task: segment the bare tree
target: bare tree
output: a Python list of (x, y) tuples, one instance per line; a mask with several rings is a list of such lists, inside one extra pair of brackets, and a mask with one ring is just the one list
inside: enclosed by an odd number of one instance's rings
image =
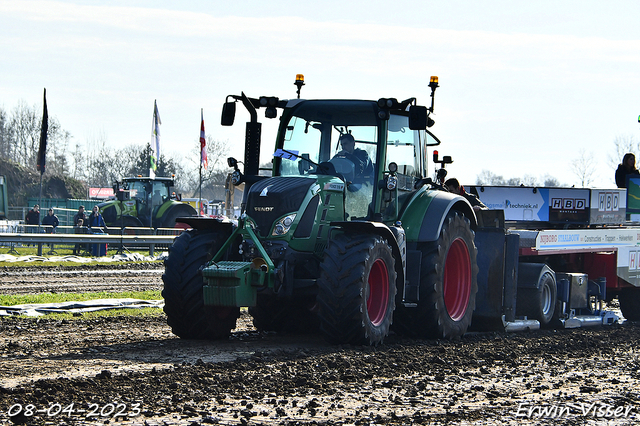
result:
[(26, 167), (35, 167), (37, 154), (39, 145), (42, 117), (38, 114), (36, 106), (30, 107), (23, 101), (19, 101), (18, 105), (14, 109), (10, 121), (10, 125), (15, 143), (15, 147), (10, 154), (9, 158)]
[(12, 138), (11, 129), (8, 122), (7, 113), (2, 109), (0, 109), (0, 156), (7, 158), (11, 158), (10, 154), (12, 146), (15, 146), (12, 142)]
[(636, 140), (633, 135), (619, 135), (614, 138), (615, 153), (609, 155), (609, 158), (608, 158), (610, 166), (615, 170), (622, 161), (622, 159), (626, 153), (633, 153), (638, 159), (638, 153), (640, 153), (640, 141)]
[(543, 186), (546, 187), (557, 187), (561, 186), (561, 185), (558, 179), (548, 174), (546, 174), (543, 179)]
[(514, 177), (506, 179), (502, 176), (487, 170), (482, 170), (476, 179), (476, 184), (479, 185), (506, 186), (518, 186), (522, 185), (529, 186), (539, 186), (539, 181), (543, 181), (543, 186), (552, 187), (561, 186), (559, 180), (547, 174), (539, 180), (535, 177), (531, 175), (526, 175), (522, 178)]
[(580, 187), (585, 188), (590, 186), (593, 181), (596, 170), (596, 162), (591, 152), (587, 153), (584, 149), (581, 149), (578, 157), (571, 162), (571, 170), (578, 179)]
[(504, 186), (506, 183), (503, 177), (499, 175), (497, 175), (490, 171), (486, 170), (482, 170), (475, 180), (478, 185), (485, 185)]
[[(207, 141), (206, 146), (208, 161), (208, 168), (202, 170), (202, 180), (203, 196), (207, 193), (212, 192), (206, 188), (212, 185), (219, 185), (221, 179), (219, 175), (221, 171), (227, 171), (226, 157), (229, 151), (229, 143), (227, 140), (223, 141), (213, 139), (211, 136), (207, 136)], [(176, 180), (177, 189), (193, 197), (198, 196), (200, 178), (199, 174), (200, 170), (200, 151), (199, 144), (194, 143), (192, 149), (187, 152), (181, 161), (175, 161), (180, 165), (178, 168), (179, 173)]]

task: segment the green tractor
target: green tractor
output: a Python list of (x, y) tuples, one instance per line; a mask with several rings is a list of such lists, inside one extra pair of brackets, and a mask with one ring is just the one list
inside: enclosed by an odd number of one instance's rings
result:
[(162, 228), (185, 227), (182, 223), (176, 222), (176, 218), (186, 216), (196, 216), (197, 212), (193, 207), (177, 200), (172, 191), (175, 179), (167, 177), (130, 177), (114, 184), (114, 191), (117, 199), (97, 204), (108, 227), (145, 227)]
[[(451, 157), (433, 158), (442, 165), (435, 182), (427, 175), (427, 147), (440, 144), (430, 130), (437, 76), (431, 78), (431, 107), (418, 106), (414, 97), (401, 102), (389, 97), (376, 100), (299, 100), (303, 77), (297, 78), (298, 99), (282, 100), (272, 97), (251, 98), (230, 94), (223, 108), (222, 125), (233, 125), (236, 103), (241, 101), (252, 117), (246, 125), (244, 173), (239, 169), (237, 160), (230, 158), (234, 184), (246, 183), (241, 216), (237, 223), (201, 218), (181, 218), (193, 228), (177, 238), (165, 263), (163, 295), (168, 322), (176, 336), (189, 339), (218, 339), (227, 337), (235, 326), (241, 307), (248, 307), (257, 330), (294, 332), (318, 330), (332, 343), (380, 345), (390, 331), (419, 338), (454, 338), (465, 333), (471, 322), (477, 289), (477, 268), (474, 232), (478, 221), (468, 201), (443, 189), (442, 180)], [(264, 108), (266, 118), (275, 118), (281, 110), (271, 178), (259, 175), (259, 162), (261, 124), (257, 120), (257, 109)]]

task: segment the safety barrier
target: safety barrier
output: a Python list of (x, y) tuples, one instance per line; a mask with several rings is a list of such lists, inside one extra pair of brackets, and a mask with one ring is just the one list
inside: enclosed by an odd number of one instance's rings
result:
[[(86, 247), (96, 244), (102, 244), (117, 245), (122, 251), (132, 247), (149, 246), (149, 255), (153, 256), (158, 246), (169, 247), (177, 236), (184, 230), (176, 228), (159, 228), (155, 229), (145, 228), (137, 228), (109, 229), (110, 233), (86, 233), (86, 228), (67, 227), (78, 233), (47, 233), (37, 232), (38, 227), (34, 226), (36, 232), (26, 232), (22, 233), (10, 232), (0, 233), (0, 246), (10, 246), (10, 252), (15, 250), (15, 244), (26, 244), (37, 245), (38, 255), (42, 256), (43, 245), (72, 245), (80, 244)], [(45, 226), (40, 226), (41, 231), (45, 232)]]

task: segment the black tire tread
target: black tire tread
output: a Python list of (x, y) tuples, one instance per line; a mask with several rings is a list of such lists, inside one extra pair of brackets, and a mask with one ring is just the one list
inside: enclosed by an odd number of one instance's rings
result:
[(174, 243), (169, 250), (169, 255), (165, 262), (165, 271), (162, 277), (164, 284), (162, 295), (165, 301), (164, 311), (167, 315), (167, 322), (174, 334), (185, 339), (219, 339), (226, 338), (234, 327), (239, 316), (239, 308), (227, 308), (205, 307), (202, 292), (204, 283), (199, 269), (214, 255), (216, 250), (224, 243), (225, 237), (222, 233), (207, 231), (187, 230), (175, 239)]
[[(419, 300), (417, 308), (410, 308), (402, 307), (397, 309), (394, 328), (399, 334), (422, 339), (450, 339), (462, 336), (470, 326), (475, 305), (477, 289), (477, 278), (478, 268), (476, 259), (477, 255), (477, 250), (474, 243), (474, 235), (471, 229), (469, 220), (460, 212), (451, 212), (446, 218), (438, 240), (427, 244), (423, 247), (420, 280)], [(470, 248), (470, 256), (472, 279), (468, 306), (464, 317), (458, 321), (453, 321), (450, 317), (444, 304), (444, 298), (442, 284), (444, 273), (444, 263), (446, 255), (454, 239), (462, 237)]]
[(362, 307), (367, 305), (363, 291), (363, 281), (367, 275), (365, 265), (376, 245), (385, 244), (391, 254), (391, 249), (386, 241), (380, 237), (369, 235), (356, 235), (338, 234), (329, 244), (324, 254), (324, 258), (321, 264), (321, 273), (318, 282), (319, 292), (317, 300), (319, 309), (320, 330), (331, 343), (367, 344), (372, 345), (380, 344), (388, 333), (395, 304), (396, 289), (395, 285), (396, 277), (392, 255), (391, 264), (388, 268), (390, 276), (389, 290), (391, 294), (389, 318), (377, 327), (366, 323)]

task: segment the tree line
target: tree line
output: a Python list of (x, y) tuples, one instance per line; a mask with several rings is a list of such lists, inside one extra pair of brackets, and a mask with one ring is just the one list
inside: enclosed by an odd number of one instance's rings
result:
[[(48, 139), (45, 175), (53, 176), (68, 177), (84, 182), (89, 187), (111, 187), (115, 181), (125, 177), (149, 174), (149, 159), (151, 148), (149, 143), (132, 144), (121, 148), (111, 147), (104, 133), (85, 141), (73, 143), (73, 135), (63, 128), (55, 116), (48, 115)], [(36, 170), (36, 166), (42, 120), (42, 108), (35, 105), (30, 106), (21, 100), (17, 106), (8, 112), (0, 107), (0, 156), (24, 167), (29, 170)], [(199, 187), (200, 177), (199, 173), (200, 153), (199, 144), (194, 136), (193, 148), (183, 154), (161, 153), (158, 163), (157, 176), (176, 176), (176, 191), (180, 192), (186, 197), (196, 197)], [(220, 199), (224, 197), (224, 184), (227, 172), (226, 157), (229, 151), (229, 142), (216, 140), (208, 135), (207, 140), (208, 169), (202, 169), (202, 183), (203, 197)]]
[[(108, 142), (106, 135), (102, 134), (85, 141), (73, 143), (71, 133), (63, 128), (55, 116), (48, 116), (48, 141), (46, 175), (76, 179), (91, 187), (111, 187), (115, 181), (127, 176), (148, 175), (150, 150), (149, 142), (131, 145), (121, 148), (112, 148)], [(36, 105), (30, 106), (20, 100), (17, 106), (8, 112), (0, 107), (0, 156), (34, 171), (36, 166), (42, 119), (42, 109)], [(160, 154), (156, 176), (167, 176), (176, 175), (176, 190), (188, 197), (196, 197), (199, 186), (199, 166), (200, 156), (199, 145), (194, 137), (192, 149), (182, 154)], [(210, 199), (224, 199), (224, 184), (228, 170), (225, 159), (229, 151), (229, 143), (207, 136), (208, 169), (202, 171), (203, 197)], [(475, 180), (477, 185), (532, 186), (554, 187), (563, 185), (554, 176), (546, 175), (539, 178), (529, 175), (507, 178), (487, 170), (482, 170)], [(592, 154), (581, 150), (578, 157), (571, 162), (571, 168), (578, 181), (578, 186), (587, 187), (594, 181), (595, 161)], [(614, 170), (626, 152), (640, 154), (640, 143), (632, 136), (618, 136), (614, 139), (615, 151), (608, 159)]]

